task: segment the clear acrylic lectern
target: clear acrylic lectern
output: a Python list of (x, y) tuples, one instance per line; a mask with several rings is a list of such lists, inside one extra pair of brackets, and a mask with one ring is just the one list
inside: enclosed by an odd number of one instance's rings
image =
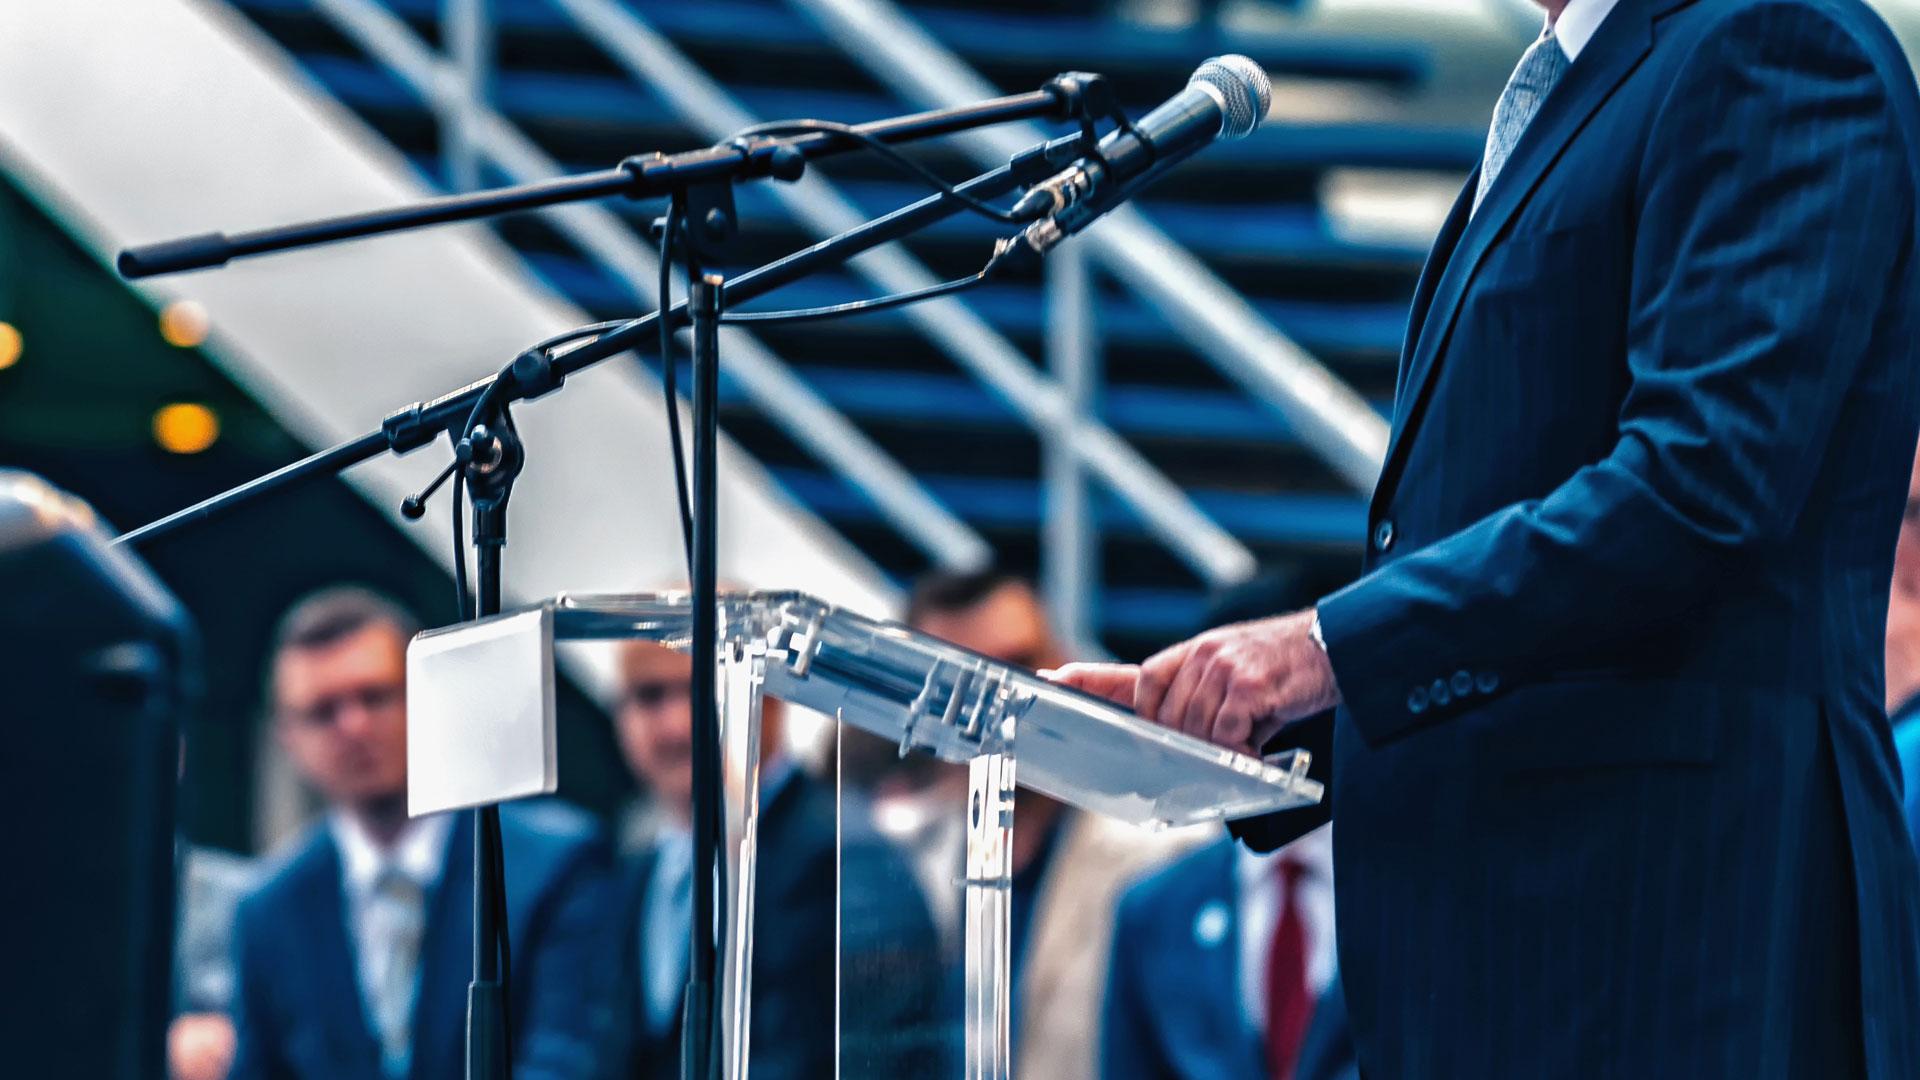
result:
[[(763, 694), (837, 719), (835, 748), (849, 726), (969, 770), (963, 822), (946, 824), (964, 833), (964, 866), (952, 877), (962, 914), (957, 979), (926, 978), (937, 948), (901, 948), (897, 933), (934, 934), (915, 896), (943, 884), (915, 878), (854, 812), (857, 802), (848, 795), (837, 818), (838, 1077), (962, 1074), (969, 1080), (997, 1080), (1011, 1076), (1010, 898), (1015, 783), (1095, 813), (1153, 829), (1213, 822), (1317, 802), (1322, 793), (1302, 752), (1262, 762), (1150, 724), (1097, 700), (902, 627), (864, 617), (803, 594), (758, 592), (722, 596), (720, 720), (728, 813), (726, 891), (720, 898), (727, 934), (720, 975), (725, 1076), (747, 1077), (755, 887), (762, 792), (759, 742)], [(556, 653), (572, 642), (641, 639), (685, 650), (692, 627), (687, 593), (562, 597), (493, 618), (420, 635), (409, 653), (409, 749), (415, 814), (553, 789), (553, 672)]]

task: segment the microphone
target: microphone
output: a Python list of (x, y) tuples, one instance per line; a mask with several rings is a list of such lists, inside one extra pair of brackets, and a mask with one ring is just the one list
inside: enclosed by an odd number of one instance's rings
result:
[(1186, 88), (1133, 124), (1107, 134), (1092, 153), (1043, 182), (1031, 187), (1010, 211), (1021, 221), (1034, 221), (1055, 216), (1111, 187), (1125, 183), (1156, 165), (1180, 159), (1217, 139), (1232, 140), (1247, 136), (1263, 121), (1272, 103), (1271, 80), (1259, 65), (1243, 55), (1231, 54), (1206, 60), (1193, 74)]

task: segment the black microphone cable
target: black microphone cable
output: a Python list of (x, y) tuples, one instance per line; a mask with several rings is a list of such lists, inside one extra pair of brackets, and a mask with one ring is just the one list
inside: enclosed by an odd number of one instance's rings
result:
[(671, 279), (673, 237), (679, 223), (679, 204), (672, 201), (662, 222), (657, 282), (658, 304), (656, 317), (659, 332), (658, 345), (664, 400), (667, 416), (673, 476), (689, 583), (692, 579), (693, 530), (688, 473), (679, 413), (677, 389), (677, 368), (674, 353), (673, 329), (668, 315), (672, 308)]
[(1019, 223), (1012, 213), (960, 191), (953, 185), (924, 165), (915, 161), (889, 143), (854, 126), (838, 122), (811, 119), (768, 122), (748, 127), (735, 134), (733, 140), (757, 136), (825, 133), (838, 135), (863, 143), (866, 147), (906, 172), (922, 180), (935, 191), (994, 221), (1005, 224)]

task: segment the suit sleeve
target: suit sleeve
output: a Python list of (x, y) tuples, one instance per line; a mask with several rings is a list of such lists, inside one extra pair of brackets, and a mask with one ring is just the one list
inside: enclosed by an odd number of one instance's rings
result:
[(1324, 795), (1320, 802), (1306, 806), (1228, 822), (1228, 833), (1255, 851), (1271, 852), (1331, 821), (1334, 812), (1332, 779), (1334, 711), (1330, 710), (1286, 726), (1261, 749), (1266, 756), (1292, 749), (1305, 750), (1309, 755), (1308, 777), (1324, 785)]
[(532, 1080), (585, 1080), (600, 1074), (610, 1014), (600, 993), (605, 987), (606, 952), (617, 940), (610, 915), (614, 908), (608, 853), (597, 838), (580, 844), (544, 893), (541, 909), (529, 923), (523, 947), (514, 954), (514, 993), (525, 997), (512, 1003), (520, 1019), (516, 1036), (514, 1075)]
[(1808, 497), (1846, 393), (1862, 363), (1875, 314), (1912, 233), (1912, 176), (1884, 77), (1849, 33), (1812, 6), (1785, 2), (1745, 7), (1707, 35), (1684, 64), (1654, 122), (1643, 161), (1627, 332), (1630, 381), (1612, 451), (1543, 498), (1507, 506), (1444, 540), (1390, 563), (1323, 601), (1318, 611), (1335, 673), (1361, 737), (1376, 746), (1459, 711), (1408, 709), (1407, 687), (1460, 670), (1491, 672), (1506, 683), (1635, 638), (1657, 624), (1679, 619), (1739, 574), (1742, 559), (1789, 535)]

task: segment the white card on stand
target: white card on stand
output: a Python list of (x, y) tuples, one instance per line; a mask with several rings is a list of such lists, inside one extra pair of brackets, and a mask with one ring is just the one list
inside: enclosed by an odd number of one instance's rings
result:
[(408, 753), (408, 812), (412, 816), (552, 793), (557, 789), (556, 727), (552, 611), (543, 607), (481, 622), (422, 633), (409, 644), (407, 661)]

